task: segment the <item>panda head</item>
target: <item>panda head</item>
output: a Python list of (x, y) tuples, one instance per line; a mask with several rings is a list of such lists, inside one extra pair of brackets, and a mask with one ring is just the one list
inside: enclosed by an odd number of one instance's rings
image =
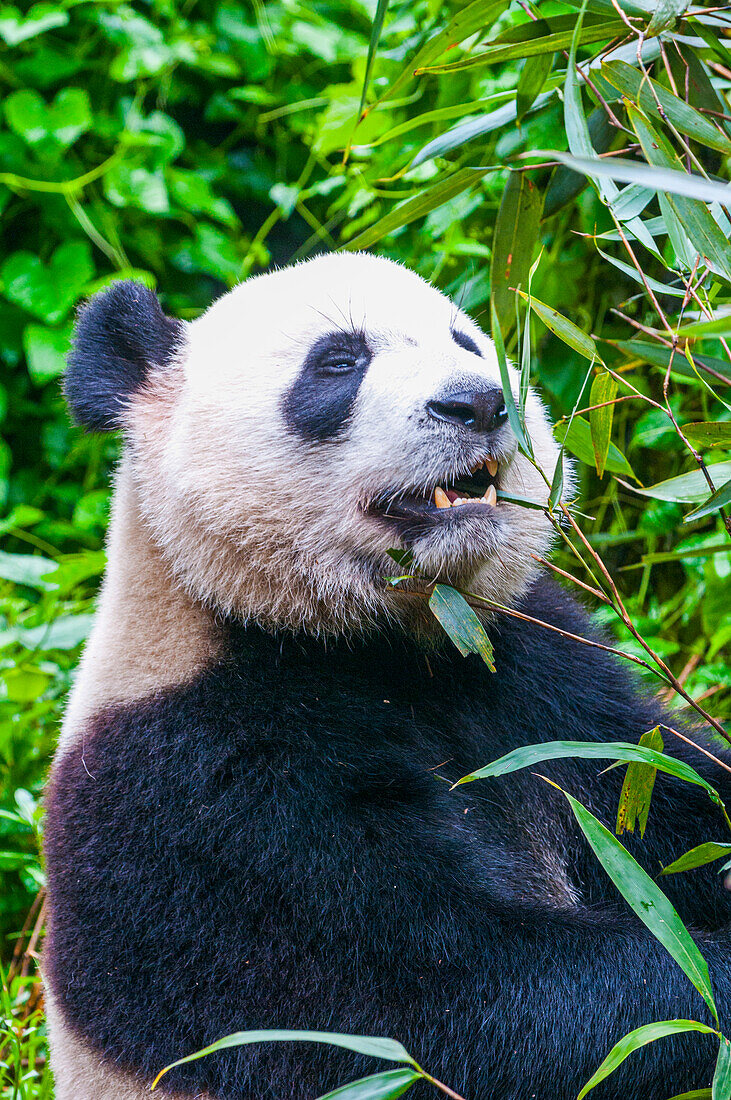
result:
[[(88, 428), (123, 430), (130, 473), (149, 529), (181, 583), (216, 610), (270, 627), (332, 632), (364, 628), (385, 618), (406, 616), (417, 601), (384, 582), (397, 569), (387, 552), (392, 548), (409, 549), (419, 573), (508, 603), (525, 590), (550, 542), (550, 527), (543, 513), (495, 498), (495, 490), (545, 503), (545, 481), (520, 453), (508, 422), (495, 349), (476, 324), (444, 295), (401, 265), (365, 254), (334, 254), (251, 279), (224, 295), (200, 318), (187, 324), (164, 316), (152, 291), (122, 282), (93, 299), (80, 314), (66, 378), (66, 393), (73, 415)], [(528, 392), (526, 422), (538, 462), (550, 478), (558, 453), (543, 407), (534, 393)]]

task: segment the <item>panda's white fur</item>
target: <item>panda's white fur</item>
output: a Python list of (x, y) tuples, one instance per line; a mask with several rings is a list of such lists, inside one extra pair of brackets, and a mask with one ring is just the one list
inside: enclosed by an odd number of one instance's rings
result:
[[(390, 261), (365, 254), (335, 254), (252, 279), (220, 298), (201, 318), (188, 325), (178, 367), (151, 377), (144, 393), (130, 403), (127, 416), (134, 479), (142, 511), (158, 543), (187, 589), (211, 607), (273, 627), (329, 632), (372, 625), (382, 615), (402, 614), (413, 603), (388, 590), (382, 578), (394, 568), (386, 553), (399, 539), (364, 509), (377, 494), (433, 487), (485, 457), (485, 440), (427, 419), (423, 411), (428, 399), (461, 381), (501, 385), (495, 349), (475, 324), (446, 297), (409, 270)], [(550, 525), (541, 512), (501, 502), (494, 514), (435, 530), (412, 546), (416, 564), (429, 579), (455, 580), (482, 594), (508, 603), (525, 590), (534, 574), (534, 555), (544, 555), (550, 540)], [(345, 436), (328, 443), (308, 445), (284, 424), (280, 400), (297, 376), (309, 348), (323, 334), (339, 328), (363, 330), (373, 351)], [(493, 450), (501, 465), (501, 487), (514, 495), (545, 502), (546, 483), (517, 449), (514, 435), (506, 427)], [(541, 401), (530, 391), (525, 415), (538, 462), (551, 478), (558, 452)], [(459, 346), (450, 333), (455, 326), (477, 342), (482, 358)]]

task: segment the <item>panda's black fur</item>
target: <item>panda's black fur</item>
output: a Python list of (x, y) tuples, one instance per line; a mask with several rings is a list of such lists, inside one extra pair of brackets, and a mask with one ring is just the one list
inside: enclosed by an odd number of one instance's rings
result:
[[(47, 856), (53, 914), (47, 976), (67, 1021), (110, 1061), (149, 1078), (165, 1064), (237, 1029), (302, 1028), (398, 1037), (427, 1070), (469, 1100), (572, 1100), (620, 1035), (646, 1022), (677, 1017), (709, 1020), (703, 1001), (674, 962), (621, 900), (578, 830), (564, 797), (531, 770), (450, 790), (449, 782), (522, 744), (559, 739), (633, 741), (664, 718), (658, 702), (642, 694), (613, 656), (507, 616), (493, 627), (497, 673), (445, 646), (428, 652), (397, 630), (350, 642), (278, 635), (230, 623), (225, 657), (190, 684), (100, 714), (84, 738), (84, 750), (61, 758), (48, 795)], [(311, 1100), (359, 1075), (394, 1067), (323, 1046), (263, 1044), (214, 1055), (175, 1070), (164, 1081), (175, 1092), (236, 1100)], [(714, 1042), (696, 1034), (660, 1041), (635, 1054), (596, 1092), (597, 1100), (658, 1100), (711, 1083)], [(695, 844), (723, 835), (723, 819), (702, 790), (658, 774), (646, 836), (622, 838), (651, 875)], [(728, 893), (714, 867), (661, 880), (706, 955), (725, 1027), (731, 1002)], [(600, 776), (601, 763), (564, 760), (533, 769), (553, 779), (612, 827), (623, 775), (616, 769)], [(592, 633), (585, 612), (552, 582), (543, 579), (521, 601), (525, 610), (573, 634)], [(687, 758), (716, 785), (722, 778), (695, 753)], [(413, 1099), (437, 1094), (419, 1085)]]

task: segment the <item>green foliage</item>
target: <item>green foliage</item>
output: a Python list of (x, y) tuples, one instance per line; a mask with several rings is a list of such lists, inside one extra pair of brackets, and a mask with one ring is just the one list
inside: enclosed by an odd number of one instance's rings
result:
[[(68, 423), (58, 386), (76, 307), (87, 295), (117, 278), (136, 278), (157, 289), (168, 312), (193, 318), (222, 290), (252, 273), (323, 248), (376, 246), (451, 293), (495, 334), (505, 380), (511, 358), (521, 366), (521, 384), (507, 411), (526, 454), (523, 406), (528, 375), (540, 386), (557, 421), (556, 439), (578, 460), (583, 516), (566, 497), (568, 460), (545, 472), (550, 515), (563, 532), (557, 565), (580, 582), (621, 649), (678, 708), (700, 708), (720, 735), (731, 710), (731, 561), (728, 512), (731, 501), (731, 418), (729, 192), (729, 45), (723, 17), (679, 3), (621, 0), (625, 20), (607, 0), (542, 0), (530, 6), (493, 0), (377, 0), (172, 3), (168, 0), (20, 2), (0, 8), (0, 361), (0, 874), (0, 956), (9, 960), (26, 912), (43, 884), (38, 803), (68, 688), (90, 623), (101, 571), (115, 439), (83, 436)], [(17, 1022), (0, 1041), (0, 1096), (50, 1096), (32, 966), (37, 944), (26, 939), (5, 986), (4, 1018)], [(433, 604), (485, 651), (465, 601), (431, 590)], [(614, 745), (615, 758), (661, 769), (671, 755)], [(714, 1098), (730, 1089), (726, 1044), (722, 1044)], [(374, 1096), (398, 1095), (396, 1079), (363, 1086)]]

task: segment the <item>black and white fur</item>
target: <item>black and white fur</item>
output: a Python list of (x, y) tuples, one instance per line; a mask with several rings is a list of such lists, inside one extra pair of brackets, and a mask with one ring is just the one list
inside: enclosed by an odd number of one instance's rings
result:
[[(608, 654), (512, 618), (490, 622), (498, 672), (461, 656), (431, 628), (420, 597), (388, 589), (389, 547), (406, 546), (425, 577), (464, 585), (576, 634), (592, 633), (584, 611), (535, 566), (551, 542), (543, 513), (504, 502), (435, 509), (433, 490), (465, 476), (487, 457), (499, 460), (498, 489), (540, 502), (546, 485), (522, 456), (500, 409), (500, 378), (493, 346), (469, 318), (415, 275), (389, 261), (338, 254), (252, 280), (229, 293), (192, 324), (169, 321), (146, 289), (123, 283), (91, 302), (80, 316), (66, 384), (72, 412), (90, 428), (121, 427), (125, 434), (99, 615), (73, 692), (47, 796), (47, 854), (51, 915), (45, 969), (58, 1100), (141, 1100), (159, 1068), (233, 1030), (303, 1028), (397, 1037), (428, 1070), (470, 1100), (570, 1100), (622, 1033), (654, 1019), (707, 1016), (702, 1001), (676, 965), (621, 901), (582, 839), (561, 795), (528, 772), (451, 791), (449, 782), (519, 745), (556, 739), (635, 741), (663, 715)], [(216, 1055), (173, 1071), (162, 1083), (164, 1095), (212, 1100), (309, 1100), (384, 1065), (322, 1046), (265, 1044)], [(597, 1099), (656, 1100), (710, 1083), (714, 1044), (696, 1035), (648, 1046), (597, 1091)], [(646, 837), (627, 844), (651, 873), (722, 827), (704, 792), (659, 775)], [(728, 895), (713, 870), (662, 880), (704, 950), (723, 1013), (731, 991)], [(541, 769), (611, 824), (622, 778), (581, 761), (563, 761)], [(557, 452), (542, 405), (531, 392), (526, 417), (537, 457), (550, 476)]]

